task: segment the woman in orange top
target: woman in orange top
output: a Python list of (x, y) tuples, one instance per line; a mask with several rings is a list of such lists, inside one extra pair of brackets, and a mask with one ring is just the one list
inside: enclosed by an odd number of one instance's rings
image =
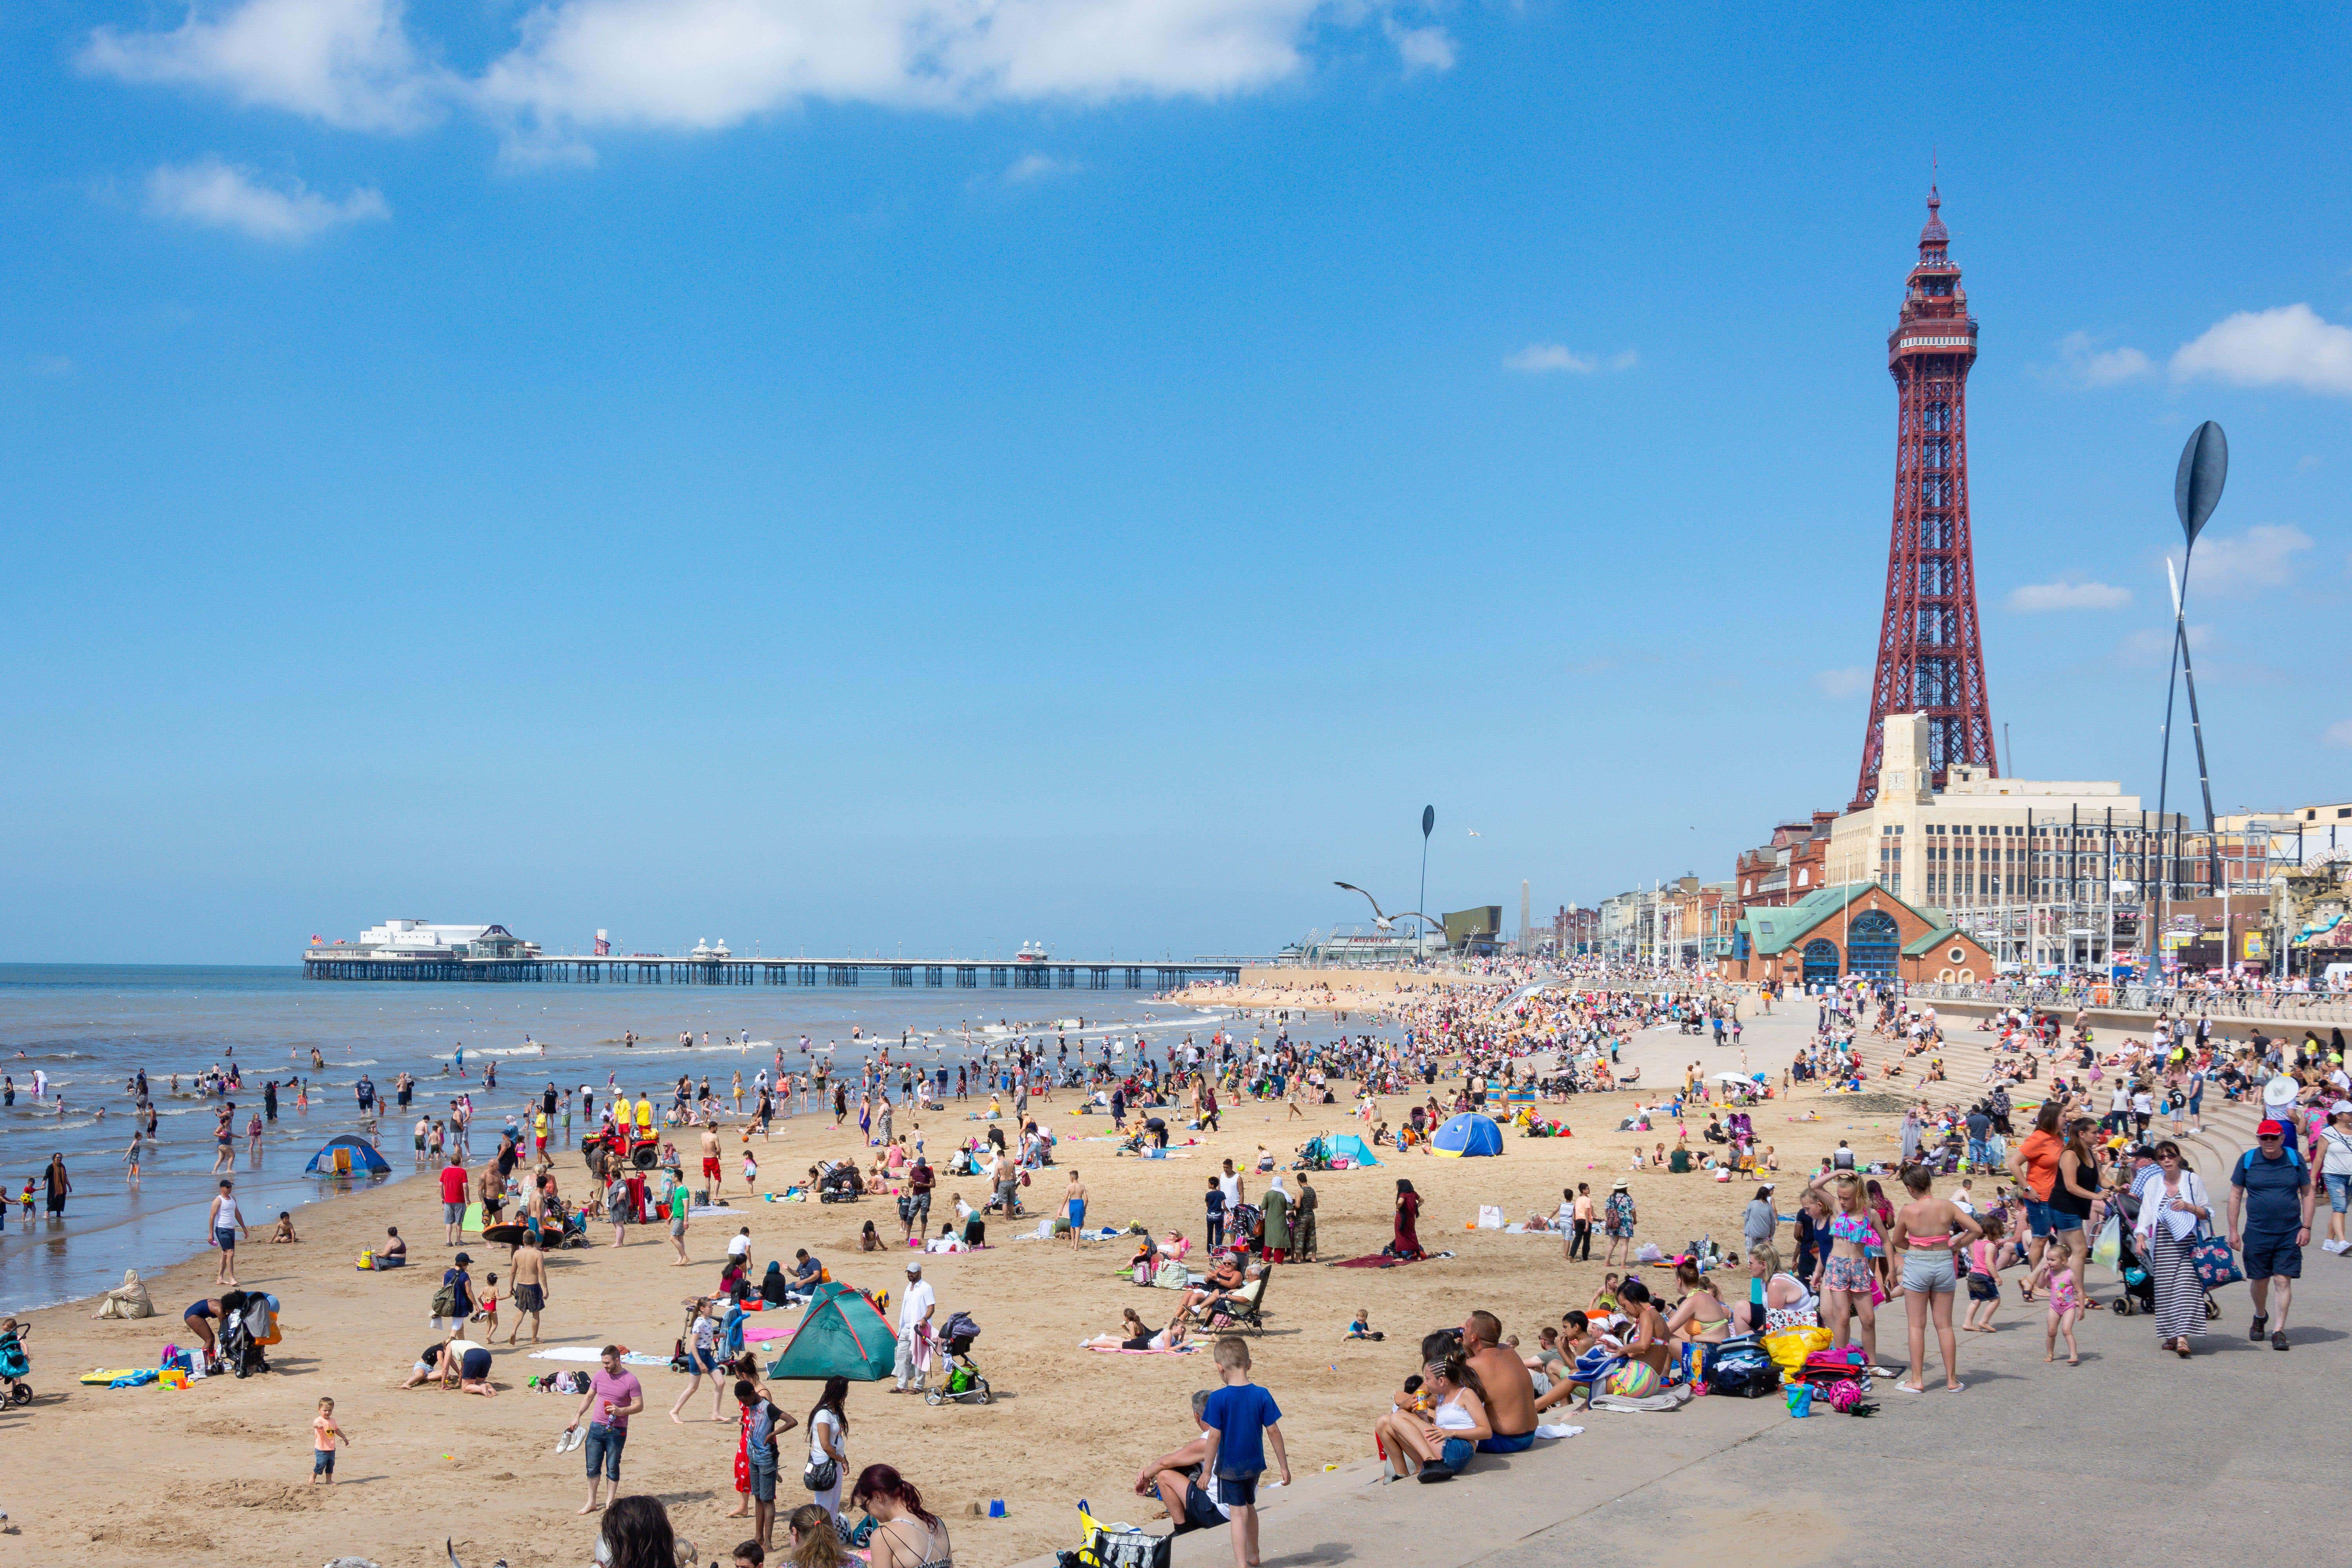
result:
[[(2052, 1215), (2048, 1202), (2057, 1177), (2063, 1145), (2058, 1128), (2063, 1108), (2056, 1097), (2045, 1100), (2037, 1111), (2034, 1129), (2011, 1152), (2010, 1170), (2025, 1189), (2025, 1209), (2032, 1238), (2030, 1253), (2030, 1261), (2037, 1269), (2052, 1236)], [(2024, 1300), (2032, 1300), (2031, 1283), (2021, 1287)]]

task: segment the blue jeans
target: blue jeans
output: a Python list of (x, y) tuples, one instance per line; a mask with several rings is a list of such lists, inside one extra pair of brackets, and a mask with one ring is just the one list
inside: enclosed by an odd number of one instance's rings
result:
[(587, 1476), (592, 1481), (597, 1477), (601, 1463), (608, 1479), (616, 1484), (620, 1478), (621, 1457), (627, 1435), (625, 1428), (616, 1429), (604, 1424), (593, 1424), (588, 1427), (584, 1446)]
[(1441, 1462), (1448, 1470), (1459, 1472), (1468, 1466), (1475, 1452), (1471, 1440), (1450, 1436), (1443, 1442)]
[(2347, 1206), (2352, 1206), (2352, 1175), (2327, 1173), (2325, 1178), (2328, 1196), (2333, 1212), (2340, 1214), (2347, 1213)]
[(1968, 1142), (1968, 1157), (1971, 1165), (1982, 1165), (1990, 1163), (1990, 1159), (1989, 1145), (1985, 1141), (1970, 1138)]

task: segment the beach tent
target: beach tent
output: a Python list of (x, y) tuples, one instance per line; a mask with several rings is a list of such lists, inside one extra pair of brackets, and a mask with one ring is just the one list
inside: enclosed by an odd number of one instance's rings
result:
[(1432, 1152), (1439, 1156), (1458, 1157), (1498, 1156), (1503, 1151), (1500, 1130), (1491, 1119), (1477, 1113), (1465, 1112), (1454, 1115), (1440, 1127), (1432, 1139)]
[(877, 1381), (893, 1376), (896, 1356), (896, 1335), (866, 1295), (836, 1282), (820, 1282), (787, 1346), (767, 1369), (770, 1379), (822, 1379), (837, 1373), (854, 1381)]
[(1337, 1134), (1325, 1139), (1326, 1153), (1332, 1158), (1346, 1157), (1356, 1166), (1372, 1166), (1380, 1163), (1370, 1145), (1355, 1134)]
[(309, 1174), (321, 1176), (389, 1173), (390, 1166), (376, 1149), (361, 1137), (346, 1134), (332, 1138), (315, 1153), (306, 1169)]

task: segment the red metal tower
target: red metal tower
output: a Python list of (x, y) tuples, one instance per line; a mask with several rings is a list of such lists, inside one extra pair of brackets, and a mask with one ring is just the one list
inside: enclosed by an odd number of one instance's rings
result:
[(1969, 315), (1958, 268), (1949, 259), (1938, 195), (1931, 185), (1927, 220), (1897, 326), (1889, 337), (1889, 369), (1898, 390), (1897, 467), (1885, 597), (1854, 810), (1870, 805), (1878, 792), (1885, 719), (1890, 714), (1927, 712), (1934, 786), (1943, 787), (1950, 765), (1972, 765), (1998, 774), (1979, 624), (1968, 501), (1964, 384), (1976, 356), (1978, 323)]

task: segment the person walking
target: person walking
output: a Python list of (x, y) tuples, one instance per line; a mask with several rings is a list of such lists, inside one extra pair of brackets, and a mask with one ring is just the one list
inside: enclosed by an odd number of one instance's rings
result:
[(215, 1283), (233, 1288), (238, 1284), (235, 1277), (235, 1254), (239, 1235), (250, 1233), (233, 1194), (233, 1183), (223, 1179), (209, 1206), (207, 1224), (208, 1232), (220, 1255)]
[(1570, 1229), (1565, 1250), (1567, 1261), (1589, 1261), (1595, 1218), (1595, 1205), (1590, 1194), (1590, 1183), (1579, 1183), (1570, 1199)]
[(1743, 1217), (1743, 1233), (1748, 1251), (1752, 1253), (1760, 1247), (1771, 1245), (1776, 1239), (1778, 1218), (1772, 1201), (1775, 1185), (1767, 1182), (1759, 1187)]
[(1074, 1167), (1070, 1170), (1064, 1200), (1063, 1214), (1067, 1223), (1072, 1249), (1076, 1251), (1079, 1246), (1087, 1209), (1087, 1194), (1077, 1170)]
[(2194, 1246), (2198, 1234), (2210, 1226), (2210, 1199), (2200, 1180), (2187, 1165), (2178, 1144), (2168, 1140), (2157, 1144), (2159, 1176), (2151, 1180), (2142, 1193), (2136, 1229), (2137, 1247), (2147, 1263), (2152, 1282), (2155, 1323), (2161, 1347), (2175, 1351), (2183, 1360), (2191, 1356), (2190, 1336), (2202, 1332), (2204, 1289), (2195, 1268)]
[(837, 1522), (840, 1517), (841, 1494), (847, 1463), (845, 1400), (849, 1386), (845, 1376), (835, 1373), (827, 1378), (806, 1422), (811, 1448), (802, 1484), (814, 1493), (813, 1503)]
[(2352, 1248), (2346, 1237), (2346, 1213), (2352, 1205), (2352, 1100), (2337, 1100), (2330, 1107), (2328, 1123), (2319, 1132), (2317, 1151), (2330, 1206), (2327, 1239), (2322, 1244), (2324, 1252), (2340, 1255)]
[(2228, 1235), (2232, 1247), (2240, 1248), (2254, 1310), (2248, 1339), (2258, 1343), (2267, 1331), (2273, 1350), (2289, 1350), (2285, 1328), (2292, 1298), (2292, 1282), (2301, 1275), (2301, 1247), (2307, 1242), (2317, 1190), (2299, 1152), (2286, 1143), (2286, 1128), (2279, 1121), (2266, 1119), (2257, 1126), (2257, 1148), (2242, 1155), (2232, 1172)]
[(607, 1344), (600, 1353), (600, 1368), (591, 1375), (589, 1389), (566, 1432), (567, 1438), (594, 1409), (584, 1441), (588, 1499), (579, 1513), (592, 1513), (603, 1505), (599, 1499), (600, 1471), (609, 1479), (613, 1500), (618, 1503), (622, 1455), (626, 1439), (629, 1417), (645, 1408), (641, 1382), (624, 1366), (619, 1346)]
[(1622, 1247), (1626, 1264), (1633, 1262), (1634, 1232), (1638, 1212), (1630, 1193), (1628, 1181), (1622, 1176), (1617, 1179), (1604, 1205), (1604, 1227), (1610, 1240), (1604, 1253), (1604, 1268), (1616, 1267)]

